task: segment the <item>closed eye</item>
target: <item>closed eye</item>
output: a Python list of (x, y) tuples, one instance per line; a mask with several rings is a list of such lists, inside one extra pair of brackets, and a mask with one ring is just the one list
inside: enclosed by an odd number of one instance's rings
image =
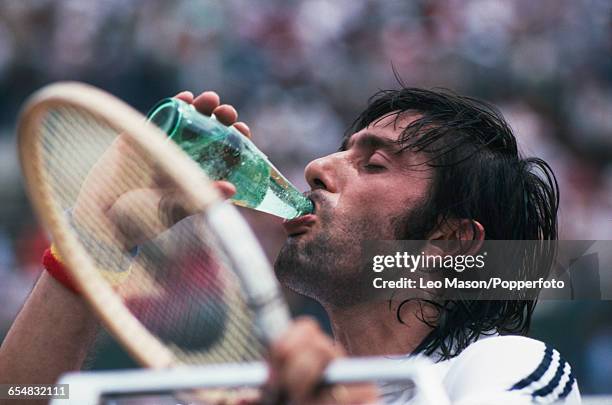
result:
[(381, 165), (373, 164), (368, 164), (364, 165), (364, 167), (367, 171), (372, 172), (378, 172), (386, 170), (386, 167)]

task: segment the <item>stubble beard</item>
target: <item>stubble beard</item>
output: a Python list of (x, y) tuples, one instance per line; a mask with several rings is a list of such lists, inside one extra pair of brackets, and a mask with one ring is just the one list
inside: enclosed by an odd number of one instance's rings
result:
[(312, 239), (306, 240), (288, 240), (283, 246), (276, 259), (274, 267), (277, 276), (281, 284), (298, 293), (314, 299), (325, 307), (345, 307), (363, 301), (369, 289), (366, 278), (362, 276), (364, 269), (360, 269), (362, 247), (362, 242), (367, 234), (374, 235), (365, 231), (366, 223), (354, 224), (348, 229), (334, 225), (320, 216), (322, 227)]
[(435, 216), (429, 209), (426, 200), (406, 213), (393, 217), (388, 221), (372, 219), (371, 217), (350, 221), (350, 225), (336, 222), (324, 203), (319, 213), (320, 229), (312, 239), (288, 239), (277, 256), (274, 267), (279, 281), (286, 287), (298, 293), (314, 299), (327, 308), (340, 308), (362, 303), (372, 298), (372, 278), (371, 269), (367, 267), (367, 261), (362, 258), (363, 242), (372, 239), (423, 240), (434, 225)]

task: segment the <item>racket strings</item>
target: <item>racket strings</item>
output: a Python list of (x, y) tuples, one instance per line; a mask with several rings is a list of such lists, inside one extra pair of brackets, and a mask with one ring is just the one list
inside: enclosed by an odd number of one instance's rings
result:
[[(194, 317), (184, 320), (196, 330), (210, 330), (209, 335), (215, 335), (222, 331), (235, 338), (231, 339), (216, 339), (218, 347), (211, 347), (204, 357), (222, 361), (218, 353), (226, 357), (228, 352), (236, 356), (231, 360), (258, 359), (263, 349), (262, 344), (252, 338), (250, 343), (240, 342), (238, 338), (253, 335), (251, 319), (252, 315), (237, 292), (238, 281), (233, 273), (219, 270), (216, 258), (211, 257), (210, 252), (202, 248), (205, 242), (197, 238), (193, 223), (184, 222), (176, 226), (172, 241), (174, 246), (170, 247), (166, 244), (165, 249), (177, 248), (181, 250), (173, 255), (177, 259), (175, 263), (163, 263), (156, 273), (167, 285), (166, 292), (173, 292), (164, 300), (170, 300), (174, 304), (168, 308), (170, 319), (180, 319), (183, 313), (194, 315), (199, 302), (206, 301), (210, 304), (206, 307), (208, 317), (202, 319)], [(165, 321), (156, 314), (155, 305), (146, 305), (147, 314), (141, 313), (142, 320), (150, 329), (162, 328)], [(201, 363), (202, 356), (197, 351), (183, 357), (185, 361)], [(157, 262), (167, 255), (157, 253)], [(192, 337), (191, 344), (197, 344), (198, 338)], [(173, 329), (165, 333), (177, 334), (177, 330)], [(175, 341), (179, 338), (167, 337), (168, 341)], [(156, 266), (156, 263), (147, 263), (146, 267)], [(223, 329), (214, 326), (223, 324)], [(209, 321), (214, 318), (214, 325)], [(153, 302), (164, 303), (159, 300)], [(193, 355), (193, 360), (188, 358)]]
[[(194, 364), (261, 359), (264, 347), (256, 337), (253, 316), (244, 299), (239, 280), (232, 270), (231, 262), (209, 228), (204, 214), (192, 215), (167, 228), (172, 216), (160, 211), (159, 197), (177, 186), (167, 182), (167, 177), (148, 155), (99, 117), (75, 107), (59, 106), (47, 112), (42, 118), (40, 138), (41, 169), (56, 204), (56, 215), (64, 217), (68, 229), (73, 232), (98, 271), (121, 297), (126, 309), (142, 323), (148, 331), (172, 351), (179, 362)], [(194, 208), (179, 198), (174, 203), (180, 212), (192, 213)], [(143, 234), (146, 238), (133, 243), (130, 232)], [(164, 179), (163, 189), (158, 188), (157, 179)]]
[[(94, 257), (99, 267), (111, 269), (125, 268), (126, 262), (125, 256), (116, 243), (112, 243), (116, 236), (110, 232), (110, 227), (103, 223), (105, 219), (99, 215), (92, 215), (84, 216), (82, 221), (75, 221), (72, 217), (72, 209), (85, 177), (99, 156), (109, 147), (109, 136), (102, 136), (110, 133), (108, 128), (85, 123), (79, 120), (80, 116), (67, 109), (63, 109), (53, 114), (51, 119), (45, 121), (45, 129), (46, 133), (55, 135), (42, 137), (46, 153), (46, 163), (49, 173), (57, 173), (57, 176), (50, 176), (49, 183), (59, 198), (60, 206), (71, 226), (79, 235), (81, 241), (89, 251), (98, 251), (102, 252)], [(92, 139), (92, 143), (77, 142), (76, 138), (58, 136), (59, 132), (64, 133), (79, 133)], [(69, 155), (70, 151), (79, 150), (79, 158)], [(76, 118), (71, 121), (65, 118), (69, 115)], [(84, 200), (89, 196), (84, 195)], [(108, 183), (103, 186), (109, 187)]]

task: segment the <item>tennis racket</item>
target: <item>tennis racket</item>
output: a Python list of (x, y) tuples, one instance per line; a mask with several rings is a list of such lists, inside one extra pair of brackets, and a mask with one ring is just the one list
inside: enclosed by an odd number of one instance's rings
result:
[[(18, 129), (19, 154), (29, 196), (42, 223), (50, 233), (59, 254), (76, 286), (108, 330), (139, 363), (149, 368), (226, 363), (241, 363), (261, 360), (267, 347), (290, 323), (289, 313), (270, 265), (250, 229), (234, 207), (223, 201), (213, 185), (196, 163), (139, 113), (116, 98), (96, 88), (81, 83), (58, 83), (43, 88), (28, 100), (21, 114)], [(347, 366), (348, 375), (336, 372), (332, 382), (354, 381)], [(376, 368), (369, 371), (376, 380)], [(383, 366), (379, 371), (388, 378)]]

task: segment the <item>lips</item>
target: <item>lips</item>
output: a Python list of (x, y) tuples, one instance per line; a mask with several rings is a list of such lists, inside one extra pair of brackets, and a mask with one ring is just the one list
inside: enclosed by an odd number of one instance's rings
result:
[(289, 237), (294, 237), (306, 233), (316, 222), (316, 215), (312, 214), (308, 214), (303, 216), (290, 220), (284, 222), (283, 225)]

